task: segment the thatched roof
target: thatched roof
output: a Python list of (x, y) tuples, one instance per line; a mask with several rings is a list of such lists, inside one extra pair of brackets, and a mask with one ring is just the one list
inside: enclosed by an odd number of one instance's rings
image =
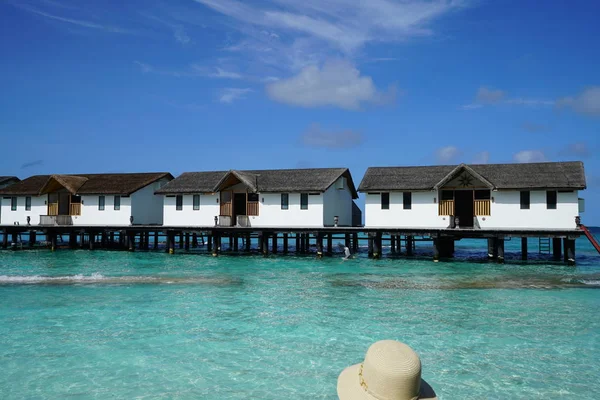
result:
[(163, 178), (173, 179), (171, 173), (161, 172), (159, 173), (131, 173), (97, 174), (57, 175), (41, 175), (33, 176), (15, 184), (0, 190), (0, 195), (38, 195), (56, 190), (58, 188), (64, 188), (73, 194), (80, 195), (93, 195), (97, 194), (118, 195), (122, 195), (127, 196)]
[(18, 180), (20, 179), (14, 176), (0, 176), (0, 185), (10, 184), (11, 183), (20, 181)]
[(349, 188), (354, 198), (358, 197), (350, 172), (347, 168), (320, 168), (316, 169), (295, 169), (228, 171), (194, 172), (187, 172), (178, 177), (157, 191), (156, 194), (177, 194), (212, 193), (220, 190), (224, 183), (234, 177), (240, 182), (244, 183), (255, 192), (289, 193), (306, 192), (324, 192), (342, 176), (346, 177)]
[(586, 188), (586, 183), (583, 162), (547, 162), (545, 163), (493, 164), (446, 166), (398, 167), (372, 167), (367, 170), (359, 187), (360, 192), (378, 191), (431, 190), (438, 188), (465, 170), (471, 173), (484, 182), (491, 184), (491, 189), (563, 189), (580, 190)]

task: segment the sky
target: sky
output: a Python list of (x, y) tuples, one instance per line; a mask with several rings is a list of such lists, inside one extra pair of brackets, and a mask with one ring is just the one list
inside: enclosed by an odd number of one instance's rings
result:
[(128, 0), (0, 0), (0, 130), (2, 151), (0, 174), (25, 178), (34, 174), (167, 171), (177, 175), (185, 171), (279, 168), (349, 167), (357, 186), (368, 166), (430, 165), (468, 163), (498, 163), (582, 160), (585, 164), (588, 189), (579, 194), (587, 200), (582, 222), (600, 226), (600, 53), (598, 49), (600, 1), (537, 1), (517, 0), (366, 0), (255, 0)]

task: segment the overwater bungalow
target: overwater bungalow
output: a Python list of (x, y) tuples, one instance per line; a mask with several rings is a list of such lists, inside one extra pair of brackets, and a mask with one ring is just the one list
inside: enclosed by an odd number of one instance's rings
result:
[(162, 224), (162, 199), (153, 193), (174, 178), (170, 173), (160, 173), (129, 173), (66, 175), (37, 175), (0, 189), (1, 204), (0, 225), (40, 225), (44, 226), (63, 225), (71, 225), (90, 226), (94, 225), (111, 226), (126, 226), (134, 224)]
[(350, 172), (347, 168), (322, 168), (318, 169), (290, 169), (274, 170), (189, 172), (183, 174), (155, 192), (164, 197), (164, 225), (169, 226), (197, 226), (208, 227), (212, 226), (269, 227), (298, 227), (355, 226), (360, 224), (362, 216), (353, 201), (358, 197)]
[(376, 228), (392, 227), (397, 228), (461, 228), (502, 230), (507, 229), (575, 230), (578, 226), (576, 220), (584, 209), (584, 202), (579, 197), (579, 191), (587, 188), (583, 162), (548, 162), (544, 163), (428, 166), (400, 167), (372, 167), (368, 169), (359, 187), (359, 192), (366, 193), (365, 226)]
[(15, 183), (19, 182), (19, 178), (18, 178), (14, 176), (0, 176), (0, 189), (11, 185)]

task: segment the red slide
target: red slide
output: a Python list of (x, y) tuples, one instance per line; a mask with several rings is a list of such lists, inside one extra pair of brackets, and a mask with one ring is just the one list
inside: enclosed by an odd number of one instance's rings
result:
[(585, 225), (581, 224), (580, 227), (583, 231), (589, 240), (598, 252), (600, 253), (600, 245), (595, 238), (591, 233), (587, 227)]

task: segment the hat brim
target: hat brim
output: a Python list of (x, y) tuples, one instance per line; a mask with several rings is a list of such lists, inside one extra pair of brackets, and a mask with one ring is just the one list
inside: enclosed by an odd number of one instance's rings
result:
[[(338, 378), (337, 389), (337, 393), (340, 400), (379, 400), (367, 392), (360, 386), (359, 375), (360, 364), (357, 364), (344, 369)], [(427, 400), (437, 400), (437, 397), (434, 391), (428, 383), (421, 379), (421, 384), (420, 393), (418, 399)]]

